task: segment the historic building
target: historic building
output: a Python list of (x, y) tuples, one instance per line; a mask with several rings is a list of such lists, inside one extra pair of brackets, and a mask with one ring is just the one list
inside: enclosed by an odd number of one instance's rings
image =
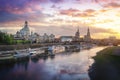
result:
[(40, 41), (40, 35), (36, 33), (31, 32), (30, 38), (28, 39), (32, 42), (30, 43), (39, 43)]
[(55, 35), (54, 34), (50, 34), (49, 37), (49, 42), (54, 42), (55, 40)]
[(79, 28), (78, 28), (73, 39), (73, 41), (80, 41), (80, 35)]
[(73, 36), (61, 36), (60, 39), (61, 42), (69, 42), (73, 41)]
[(54, 42), (55, 38), (55, 34), (54, 36), (53, 34), (47, 35), (45, 32), (43, 36), (42, 34), (42, 36), (36, 33), (33, 33), (32, 31), (30, 38), (31, 42), (33, 43), (37, 43), (50, 42)]
[(37, 33), (33, 33), (32, 31), (30, 35), (30, 30), (28, 26), (28, 22), (26, 20), (24, 26), (21, 30), (20, 30), (16, 32), (16, 34), (14, 36), (15, 39), (22, 40), (29, 40), (32, 42), (30, 43), (35, 43), (48, 42), (53, 42), (55, 39), (55, 35), (51, 34), (49, 35), (48, 36), (45, 32), (44, 35), (41, 36)]
[(30, 30), (28, 26), (28, 22), (26, 20), (24, 26), (19, 32), (18, 30), (14, 36), (15, 39), (23, 39), (28, 40), (30, 36)]
[(87, 33), (88, 34), (84, 36), (84, 41), (87, 42), (91, 42), (91, 37), (89, 28), (88, 27)]
[(75, 41), (79, 41), (80, 40), (80, 36), (79, 27), (77, 31), (75, 34)]
[(41, 36), (41, 41), (44, 42), (53, 42), (55, 39), (55, 35), (51, 34), (49, 35), (48, 36), (45, 32), (43, 36)]

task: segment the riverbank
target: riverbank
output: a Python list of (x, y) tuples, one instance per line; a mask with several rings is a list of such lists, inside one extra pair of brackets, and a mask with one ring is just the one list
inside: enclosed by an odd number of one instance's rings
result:
[(91, 79), (92, 80), (120, 80), (120, 47), (109, 47), (105, 49), (97, 53), (98, 54), (94, 57), (92, 58), (96, 61), (95, 62), (90, 68), (89, 71), (89, 75)]
[(61, 43), (42, 43), (40, 44), (26, 44), (12, 45), (0, 45), (0, 51), (6, 51), (15, 50), (16, 49), (17, 50), (31, 48), (38, 48), (46, 46), (54, 45), (63, 44)]

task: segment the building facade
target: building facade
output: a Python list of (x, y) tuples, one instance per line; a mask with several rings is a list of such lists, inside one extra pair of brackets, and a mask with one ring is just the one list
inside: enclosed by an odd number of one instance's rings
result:
[(26, 20), (24, 26), (19, 32), (18, 30), (14, 36), (15, 39), (22, 39), (29, 40), (30, 34), (30, 30), (28, 26), (28, 22)]
[(39, 43), (40, 42), (40, 38), (39, 34), (31, 32), (30, 38), (28, 39), (32, 42), (30, 43)]
[(50, 42), (54, 42), (55, 38), (55, 35), (51, 34), (49, 35), (45, 33), (44, 32), (44, 36), (43, 34), (42, 36), (36, 33), (32, 33), (30, 39), (32, 43), (39, 43)]
[(43, 36), (42, 34), (42, 36), (37, 33), (36, 33), (31, 32), (30, 34), (30, 30), (28, 24), (28, 23), (29, 22), (25, 21), (24, 26), (21, 30), (17, 31), (15, 35), (14, 34), (14, 39), (21, 40), (29, 40), (32, 42), (30, 43), (35, 43), (48, 42), (53, 42), (55, 39), (55, 35), (53, 34), (47, 35), (45, 32)]
[(69, 42), (73, 41), (73, 36), (61, 36), (60, 39), (61, 42)]

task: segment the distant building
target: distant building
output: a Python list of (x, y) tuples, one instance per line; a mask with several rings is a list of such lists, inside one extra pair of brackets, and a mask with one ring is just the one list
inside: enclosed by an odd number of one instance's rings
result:
[(111, 36), (106, 40), (109, 44), (114, 45), (117, 43), (117, 40), (115, 36)]
[(30, 30), (28, 26), (28, 22), (26, 20), (24, 26), (19, 32), (18, 30), (14, 36), (15, 39), (23, 39), (28, 40), (30, 35)]
[(43, 36), (40, 35), (36, 33), (33, 34), (32, 32), (30, 38), (31, 42), (37, 43), (48, 42), (54, 42), (55, 38), (55, 34), (54, 36), (53, 34), (47, 35), (45, 32)]
[(49, 37), (45, 32), (43, 36), (43, 41), (46, 42), (50, 41), (49, 40)]
[(78, 32), (76, 32), (74, 37), (73, 40), (74, 41), (80, 41), (80, 36), (79, 27), (77, 31)]
[(28, 22), (26, 20), (24, 26), (19, 32), (18, 30), (14, 36), (15, 39), (20, 40), (29, 40), (32, 42), (30, 43), (35, 43), (48, 42), (53, 42), (55, 39), (55, 35), (51, 34), (49, 35), (48, 36), (45, 32), (43, 36), (41, 36), (37, 33), (33, 33), (32, 31), (30, 35), (30, 31), (30, 30), (28, 26)]
[(110, 36), (109, 39), (112, 40), (116, 40), (116, 37), (114, 36)]
[(36, 33), (31, 32), (31, 34), (29, 40), (33, 43), (40, 43), (40, 35)]
[(45, 32), (43, 36), (40, 37), (42, 38), (40, 38), (42, 42), (54, 42), (55, 38), (55, 35), (53, 34), (47, 35)]
[(87, 42), (91, 42), (91, 37), (89, 28), (88, 27), (87, 33), (88, 34), (84, 36), (84, 41)]
[(55, 36), (56, 35), (52, 34), (50, 35), (49, 36), (49, 42), (54, 42), (55, 40)]
[(61, 42), (69, 42), (73, 41), (73, 36), (61, 36), (60, 39)]

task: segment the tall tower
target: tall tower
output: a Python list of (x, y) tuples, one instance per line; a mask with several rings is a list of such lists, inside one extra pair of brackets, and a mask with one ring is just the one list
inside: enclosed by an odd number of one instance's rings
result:
[(87, 35), (90, 39), (91, 38), (90, 33), (89, 27), (88, 26)]
[(80, 37), (79, 26), (75, 35), (78, 39)]
[(91, 42), (91, 39), (89, 27), (88, 26), (87, 34), (85, 40), (87, 42)]
[(77, 32), (75, 34), (75, 39), (73, 40), (78, 41), (80, 40), (80, 35), (79, 28), (78, 26)]

